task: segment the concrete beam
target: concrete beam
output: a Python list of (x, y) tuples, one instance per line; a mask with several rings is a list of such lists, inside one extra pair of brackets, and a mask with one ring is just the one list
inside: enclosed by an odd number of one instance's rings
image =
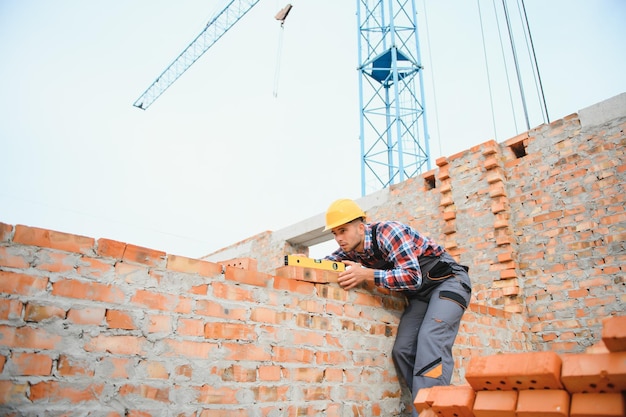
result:
[[(325, 220), (325, 212), (277, 231), (273, 233), (273, 239), (286, 241), (294, 245), (302, 245), (309, 247), (332, 239), (332, 234), (328, 231), (324, 232)], [(385, 204), (389, 198), (389, 189), (383, 189), (356, 200), (357, 204), (366, 212), (371, 209)]]
[(578, 112), (580, 122), (582, 127), (586, 128), (606, 123), (610, 121), (624, 117), (626, 114), (626, 92), (625, 92), (601, 102), (580, 110)]

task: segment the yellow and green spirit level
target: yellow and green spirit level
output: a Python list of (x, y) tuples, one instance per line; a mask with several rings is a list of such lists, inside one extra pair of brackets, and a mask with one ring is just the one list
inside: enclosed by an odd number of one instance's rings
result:
[(336, 272), (340, 272), (345, 271), (345, 264), (341, 262), (333, 261), (322, 259), (314, 259), (301, 256), (291, 255), (285, 255), (285, 266), (298, 266), (308, 268), (312, 268), (332, 271)]

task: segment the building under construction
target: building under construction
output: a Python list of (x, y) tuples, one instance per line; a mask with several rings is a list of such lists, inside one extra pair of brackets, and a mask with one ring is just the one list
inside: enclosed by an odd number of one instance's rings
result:
[(400, 416), (408, 415), (414, 403), (425, 416), (623, 416), (625, 412), (626, 368), (625, 193), (626, 93), (498, 143), (491, 140), (437, 160), (436, 168), (363, 198), (360, 202), (372, 220), (395, 219), (417, 227), (444, 244), (450, 253), (469, 268), (474, 290), (455, 343), (456, 368), (452, 386), (405, 397), (389, 357), (404, 299), (392, 293), (372, 288), (345, 291), (333, 282), (332, 272), (283, 265), (283, 256), (302, 251), (325, 239), (322, 214), (282, 230), (263, 233), (196, 260), (102, 237), (79, 236), (29, 225), (0, 224), (0, 411), (7, 416)]

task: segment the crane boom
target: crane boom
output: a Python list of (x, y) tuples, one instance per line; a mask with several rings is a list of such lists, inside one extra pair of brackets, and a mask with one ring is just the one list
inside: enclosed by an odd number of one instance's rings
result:
[(261, 0), (231, 0), (226, 6), (209, 21), (203, 30), (184, 50), (157, 78), (139, 98), (134, 102), (133, 106), (145, 110), (168, 88), (195, 62), (253, 7)]

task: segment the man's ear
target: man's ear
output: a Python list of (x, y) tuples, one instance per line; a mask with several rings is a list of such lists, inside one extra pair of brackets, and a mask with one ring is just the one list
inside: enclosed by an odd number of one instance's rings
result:
[(365, 223), (363, 222), (359, 222), (358, 225), (359, 234), (364, 235), (365, 229)]

